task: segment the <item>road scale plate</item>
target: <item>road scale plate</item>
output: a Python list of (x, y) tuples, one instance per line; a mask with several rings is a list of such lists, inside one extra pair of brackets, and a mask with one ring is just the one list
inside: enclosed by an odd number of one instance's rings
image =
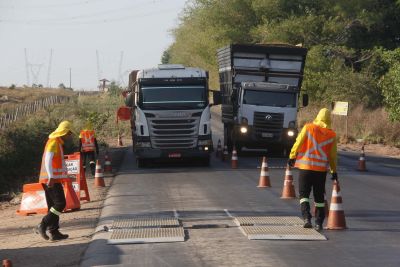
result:
[(327, 240), (325, 236), (313, 229), (309, 229), (303, 228), (303, 221), (301, 218), (294, 216), (258, 216), (256, 217), (237, 217), (234, 219), (235, 223), (239, 226), (243, 234), (249, 238), (247, 239), (254, 240), (266, 239), (273, 240)]
[(236, 217), (234, 221), (235, 221), (236, 225), (241, 226), (265, 225), (303, 225), (303, 220), (301, 220), (301, 218), (294, 216), (259, 216), (255, 217)]
[(170, 217), (161, 218), (159, 217), (135, 217), (137, 218), (128, 219), (124, 219), (114, 220), (113, 225), (112, 223), (111, 229), (138, 228), (159, 227), (178, 227), (180, 226), (179, 221), (178, 219)]
[(261, 240), (265, 239), (276, 240), (327, 240), (326, 237), (321, 234), (317, 231), (311, 228), (304, 228), (301, 226), (287, 226), (268, 225), (264, 226), (242, 226), (241, 229), (244, 234), (251, 240)]
[(147, 228), (125, 229), (119, 229), (113, 230), (111, 236), (108, 240), (108, 244), (122, 244), (143, 243), (166, 242), (183, 242), (185, 236), (183, 227), (174, 227), (170, 228)]

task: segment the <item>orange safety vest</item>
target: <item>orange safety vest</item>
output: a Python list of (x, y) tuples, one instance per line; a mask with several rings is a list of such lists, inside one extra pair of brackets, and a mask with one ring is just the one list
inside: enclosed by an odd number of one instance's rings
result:
[(52, 159), (52, 168), (53, 172), (51, 176), (52, 179), (54, 179), (58, 180), (68, 178), (66, 165), (65, 165), (63, 149), (63, 141), (59, 138), (52, 138), (54, 139), (49, 139), (46, 144), (44, 152), (42, 158), (41, 168), (40, 172), (39, 181), (41, 183), (47, 183), (49, 177), (45, 167), (45, 158), (46, 152), (48, 152), (51, 150), (47, 147), (54, 144), (52, 143), (55, 142), (57, 147)]
[(95, 134), (94, 130), (82, 130), (80, 133), (81, 140), (82, 146), (82, 151), (85, 152), (91, 152), (95, 151)]
[(306, 136), (297, 154), (295, 165), (298, 169), (326, 172), (329, 168), (329, 155), (334, 143), (336, 136), (335, 132), (332, 130), (327, 128), (323, 128), (314, 124), (310, 123), (306, 125)]

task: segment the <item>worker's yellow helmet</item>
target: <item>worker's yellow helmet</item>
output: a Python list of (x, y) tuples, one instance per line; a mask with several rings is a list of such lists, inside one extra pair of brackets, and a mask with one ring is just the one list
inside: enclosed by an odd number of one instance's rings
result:
[(68, 121), (62, 121), (59, 125), (56, 130), (49, 135), (49, 138), (52, 138), (61, 137), (71, 132), (74, 134), (76, 133), (72, 130), (72, 126), (70, 122)]

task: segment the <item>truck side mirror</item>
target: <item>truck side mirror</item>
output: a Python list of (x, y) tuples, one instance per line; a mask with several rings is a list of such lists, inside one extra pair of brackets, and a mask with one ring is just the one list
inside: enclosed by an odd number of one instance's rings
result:
[(213, 105), (218, 105), (222, 103), (221, 94), (221, 92), (219, 91), (212, 91), (213, 93)]
[(303, 107), (309, 106), (308, 105), (308, 100), (309, 102), (308, 95), (309, 94), (303, 94), (302, 99), (302, 103)]

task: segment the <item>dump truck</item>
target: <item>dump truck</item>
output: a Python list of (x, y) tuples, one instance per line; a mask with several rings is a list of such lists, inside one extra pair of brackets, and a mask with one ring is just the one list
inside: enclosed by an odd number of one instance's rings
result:
[[(264, 149), (282, 152), (283, 156), (287, 154), (294, 142), (298, 133), (297, 113), (300, 107), (300, 95), (304, 68), (307, 52), (307, 48), (283, 44), (250, 45), (232, 44), (217, 50), (221, 99), (221, 116), (224, 127), (224, 142), (230, 152), (234, 145), (239, 153), (243, 147), (257, 149)], [(308, 102), (307, 94), (302, 95), (302, 106), (307, 106)]]
[(210, 162), (210, 155), (213, 150), (210, 105), (209, 101), (208, 72), (200, 68), (188, 67), (178, 64), (161, 64), (154, 68), (132, 71), (129, 76), (129, 93), (126, 98), (126, 104), (132, 108), (131, 124), (132, 130), (133, 147), (138, 167), (144, 167), (149, 160), (160, 159), (172, 159), (195, 158), (201, 161), (208, 166)]

